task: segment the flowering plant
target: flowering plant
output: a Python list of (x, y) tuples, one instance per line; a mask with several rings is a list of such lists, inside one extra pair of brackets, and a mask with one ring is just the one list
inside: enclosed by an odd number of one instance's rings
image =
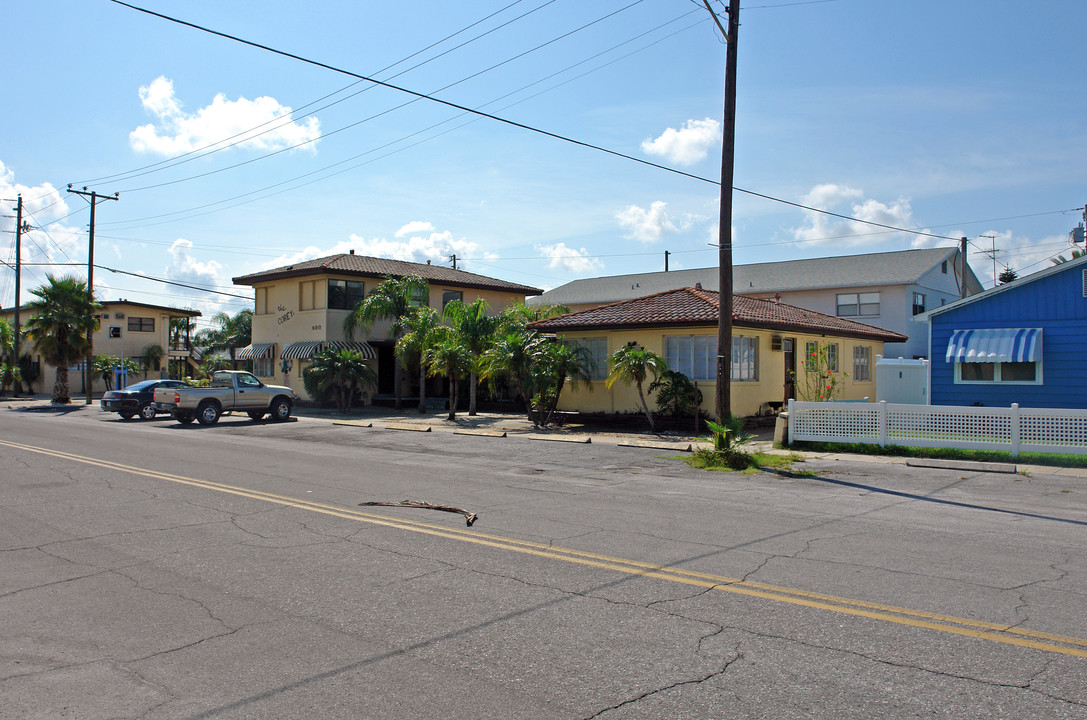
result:
[(802, 400), (809, 401), (830, 401), (840, 397), (844, 389), (844, 383), (847, 373), (837, 370), (837, 353), (831, 351), (831, 344), (826, 342), (807, 343), (810, 351), (805, 353), (803, 363), (803, 372), (792, 374), (797, 396)]

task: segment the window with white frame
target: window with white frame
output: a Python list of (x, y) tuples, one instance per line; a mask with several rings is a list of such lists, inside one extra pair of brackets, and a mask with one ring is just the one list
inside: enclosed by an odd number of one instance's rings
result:
[[(839, 370), (839, 347), (837, 343), (824, 343), (826, 348), (827, 362), (827, 369), (836, 372)], [(806, 370), (812, 371), (817, 369), (809, 366), (813, 358), (818, 358), (819, 342), (806, 342), (804, 361)]]
[(925, 295), (921, 293), (913, 292), (913, 303), (912, 314), (917, 315), (925, 312)]
[(716, 357), (717, 339), (716, 335), (699, 335), (695, 336), (665, 336), (665, 358), (670, 370), (682, 373), (692, 380), (716, 381)]
[(758, 341), (757, 337), (733, 336), (732, 343), (730, 380), (735, 381), (758, 381)]
[(837, 294), (836, 298), (837, 316), (842, 317), (865, 316), (878, 316), (880, 312), (880, 292), (871, 292), (869, 293), (855, 293)]
[(955, 383), (997, 383), (1020, 384), (1036, 384), (1041, 382), (1041, 362), (1021, 362), (955, 362)]
[(254, 367), (253, 374), (259, 377), (273, 377), (274, 373), (274, 358), (270, 357), (257, 358), (253, 361)]
[(602, 380), (608, 377), (608, 363), (607, 338), (578, 338), (571, 340), (575, 345), (585, 349), (586, 353), (583, 369), (588, 377), (592, 380)]
[(871, 348), (868, 346), (854, 346), (853, 357), (853, 380), (857, 382), (867, 382), (871, 380)]

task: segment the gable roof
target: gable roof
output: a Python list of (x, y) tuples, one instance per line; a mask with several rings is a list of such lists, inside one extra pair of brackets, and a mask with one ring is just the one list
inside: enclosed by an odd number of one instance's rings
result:
[[(118, 299), (116, 300), (102, 300), (98, 302), (104, 307), (111, 307), (117, 305), (131, 306), (141, 308), (162, 312), (177, 317), (187, 317), (191, 318), (203, 316), (199, 310), (185, 309), (132, 301), (124, 299)], [(0, 308), (0, 312), (9, 313), (13, 313), (14, 309), (12, 306), (7, 308)], [(20, 306), (20, 312), (29, 312), (30, 306), (26, 304)]]
[[(530, 328), (547, 332), (664, 327), (696, 327), (717, 326), (720, 309), (719, 292), (690, 288), (680, 288), (638, 298), (566, 314), (529, 323)], [(908, 338), (899, 333), (852, 320), (829, 315), (770, 300), (733, 295), (733, 324), (742, 327), (819, 333), (890, 342), (903, 342)]]
[(967, 297), (933, 309), (923, 314), (916, 316), (918, 321), (923, 322), (929, 318), (975, 302), (985, 300), (1001, 293), (1015, 290), (1029, 284), (1059, 273), (1076, 269), (1087, 269), (1079, 267), (1087, 264), (1087, 254), (1066, 262), (1060, 263), (1032, 274)]
[(238, 285), (250, 285), (293, 277), (326, 274), (379, 278), (417, 275), (431, 282), (452, 286), (509, 292), (528, 296), (542, 294), (543, 290), (441, 266), (343, 253), (307, 261), (233, 278), (233, 282)]
[[(738, 265), (733, 267), (733, 291), (751, 293), (831, 288), (913, 284), (943, 262), (957, 255), (959, 249), (945, 247)], [(606, 303), (629, 299), (680, 287), (693, 287), (697, 284), (708, 290), (719, 291), (719, 272), (717, 266), (675, 271), (631, 274), (575, 280), (545, 293), (530, 304), (555, 304), (574, 305), (593, 302)], [(967, 279), (968, 286), (976, 293), (983, 288), (971, 270)]]

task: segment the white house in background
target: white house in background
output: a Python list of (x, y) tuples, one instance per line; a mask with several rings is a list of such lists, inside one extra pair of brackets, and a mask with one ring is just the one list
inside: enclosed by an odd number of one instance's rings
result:
[[(960, 299), (963, 283), (968, 296), (982, 291), (983, 287), (967, 264), (964, 284), (959, 248), (932, 248), (879, 253), (738, 265), (733, 268), (733, 292), (764, 299), (778, 299), (787, 304), (839, 317), (853, 319), (908, 336), (907, 342), (887, 342), (883, 351), (887, 357), (920, 358), (928, 355), (927, 325), (912, 322), (915, 315)], [(697, 287), (715, 291), (719, 289), (718, 267), (611, 276), (576, 280), (526, 300), (529, 305), (562, 304), (575, 311), (628, 300), (683, 287)]]

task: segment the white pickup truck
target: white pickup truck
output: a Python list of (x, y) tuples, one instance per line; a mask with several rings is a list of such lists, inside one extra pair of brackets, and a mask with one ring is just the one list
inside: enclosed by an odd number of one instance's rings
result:
[(237, 411), (245, 411), (252, 420), (259, 420), (269, 413), (273, 421), (285, 421), (290, 417), (296, 396), (292, 389), (284, 386), (266, 385), (251, 373), (242, 371), (218, 371), (212, 374), (210, 386), (156, 389), (154, 396), (153, 406), (157, 411), (171, 414), (174, 419), (183, 424), (191, 423), (194, 419), (204, 425), (211, 425), (217, 422), (222, 414)]

